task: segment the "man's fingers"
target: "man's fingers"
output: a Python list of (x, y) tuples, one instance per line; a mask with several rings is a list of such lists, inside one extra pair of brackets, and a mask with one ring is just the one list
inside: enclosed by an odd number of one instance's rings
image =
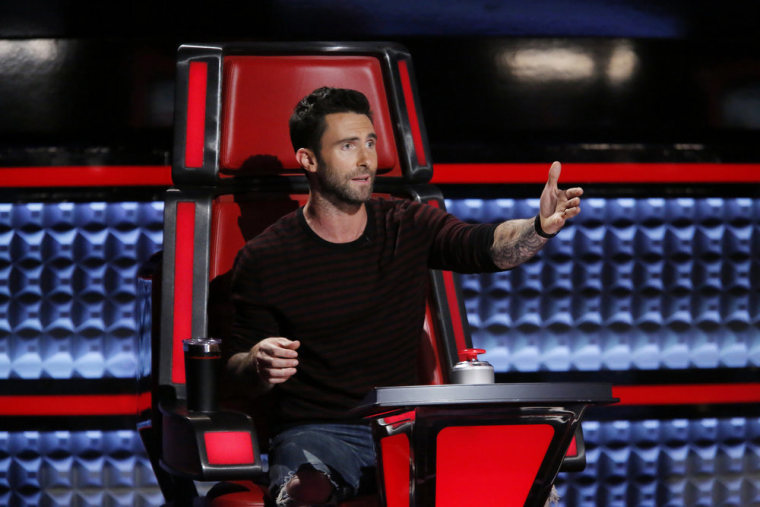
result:
[(581, 211), (580, 206), (577, 206), (573, 207), (569, 207), (564, 210), (561, 215), (563, 219), (567, 219), (572, 218), (578, 215)]
[(267, 376), (267, 381), (272, 384), (276, 384), (283, 383), (293, 376), (296, 372), (296, 368), (288, 368), (284, 369), (275, 369), (267, 370), (266, 374)]
[(287, 343), (284, 343), (282, 346), (285, 348), (293, 350), (297, 350), (300, 346), (300, 341), (296, 340), (293, 340), (293, 341), (283, 338)]
[(297, 357), (297, 353), (296, 351), (300, 346), (300, 341), (296, 340), (293, 341), (283, 337), (278, 337), (273, 339), (273, 341), (277, 346), (272, 348), (273, 354), (279, 357)]
[(297, 369), (298, 361), (294, 359), (285, 359), (273, 358), (266, 356), (262, 356), (257, 359), (257, 369), (265, 380), (270, 383), (282, 383), (297, 373)]
[(583, 195), (583, 189), (580, 187), (575, 187), (568, 189), (565, 191), (565, 195), (569, 198), (579, 197)]
[(274, 357), (289, 358), (295, 358), (299, 356), (296, 350), (300, 345), (300, 341), (292, 341), (286, 338), (280, 337), (275, 337), (264, 340), (260, 349), (264, 354)]
[(267, 370), (267, 372), (270, 378), (275, 379), (287, 379), (296, 374), (296, 368), (274, 368)]
[(266, 356), (259, 359), (260, 363), (262, 363), (264, 367), (277, 368), (294, 368), (298, 366), (298, 360), (294, 359), (285, 359), (269, 357)]
[(259, 350), (259, 357), (272, 358), (285, 358), (294, 359), (298, 357), (298, 353), (295, 351), (290, 349), (286, 349), (279, 347), (261, 347)]
[(552, 187), (556, 187), (558, 182), (561, 171), (561, 166), (560, 162), (556, 161), (552, 163), (552, 164), (549, 170), (547, 184), (547, 186)]

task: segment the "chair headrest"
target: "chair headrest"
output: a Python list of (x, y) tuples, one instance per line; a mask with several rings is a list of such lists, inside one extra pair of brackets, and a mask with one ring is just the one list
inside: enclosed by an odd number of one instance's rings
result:
[(233, 55), (224, 57), (223, 104), (221, 127), (220, 172), (224, 174), (266, 175), (301, 173), (290, 141), (288, 121), (298, 101), (319, 87), (326, 86), (355, 89), (367, 95), (373, 114), (373, 122), (378, 138), (378, 173), (401, 174), (381, 66), (377, 58), (369, 56), (327, 56), (309, 55), (287, 56)]

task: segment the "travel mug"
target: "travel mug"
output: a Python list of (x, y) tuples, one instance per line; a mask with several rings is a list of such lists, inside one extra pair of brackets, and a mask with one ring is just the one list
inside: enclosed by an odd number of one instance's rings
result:
[(213, 338), (195, 338), (183, 340), (184, 360), (185, 364), (186, 382), (187, 408), (192, 411), (211, 412), (217, 410), (217, 384), (221, 366), (221, 353), (220, 348), (221, 340)]

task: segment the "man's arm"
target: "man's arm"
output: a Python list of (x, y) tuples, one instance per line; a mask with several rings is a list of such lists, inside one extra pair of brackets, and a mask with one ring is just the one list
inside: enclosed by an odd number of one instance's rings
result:
[(230, 335), (223, 343), (227, 350), (224, 372), (228, 388), (233, 396), (254, 397), (271, 388), (275, 383), (283, 382), (295, 374), (300, 343), (280, 336), (280, 327), (274, 314), (260, 300), (262, 282), (258, 272), (256, 258), (245, 246), (238, 254), (232, 271), (231, 288), (231, 298), (235, 309)]
[(540, 198), (539, 216), (529, 219), (519, 219), (509, 220), (499, 224), (494, 233), (494, 241), (490, 251), (494, 264), (502, 269), (510, 269), (526, 261), (536, 254), (546, 243), (549, 238), (558, 233), (568, 219), (580, 214), (580, 197), (584, 192), (579, 186), (565, 190), (560, 190), (557, 185), (561, 170), (560, 162), (554, 162), (549, 171), (548, 179)]

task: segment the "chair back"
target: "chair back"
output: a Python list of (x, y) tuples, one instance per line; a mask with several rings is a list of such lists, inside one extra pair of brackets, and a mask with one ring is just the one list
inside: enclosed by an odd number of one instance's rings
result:
[[(374, 43), (332, 44), (328, 43), (184, 45), (179, 48), (176, 102), (175, 148), (172, 174), (176, 187), (168, 192), (165, 207), (165, 243), (158, 382), (184, 398), (184, 373), (181, 341), (190, 337), (227, 335), (232, 309), (228, 296), (230, 271), (237, 251), (250, 239), (281, 216), (303, 204), (309, 195), (305, 177), (297, 164), (289, 136), (288, 120), (297, 102), (316, 88), (327, 86), (358, 89), (368, 97), (378, 138), (378, 175), (375, 189), (384, 195), (422, 201), (443, 208), (441, 192), (427, 184), (433, 172), (409, 53), (398, 45)], [(454, 274), (432, 272), (430, 306), (424, 329), (421, 363), (425, 374), (421, 381), (439, 383), (446, 382), (449, 368), (460, 358), (457, 351), (470, 346), (465, 313)]]

